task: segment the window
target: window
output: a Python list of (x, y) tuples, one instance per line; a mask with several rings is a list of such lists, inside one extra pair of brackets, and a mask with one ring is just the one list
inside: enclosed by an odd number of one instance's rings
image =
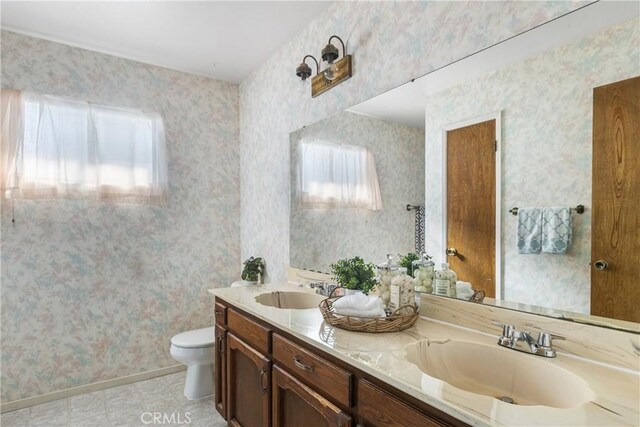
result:
[(3, 90), (2, 111), (2, 142), (3, 188), (7, 197), (39, 198), (58, 197), (90, 197), (109, 200), (145, 203), (159, 203), (166, 197), (167, 179), (164, 132), (162, 120), (159, 115), (136, 110), (98, 105), (85, 102), (34, 93)]
[(349, 207), (376, 210), (382, 209), (382, 201), (373, 153), (364, 147), (341, 145), (320, 141), (307, 142), (302, 140), (299, 147), (299, 171), (298, 188), (299, 204), (303, 208)]

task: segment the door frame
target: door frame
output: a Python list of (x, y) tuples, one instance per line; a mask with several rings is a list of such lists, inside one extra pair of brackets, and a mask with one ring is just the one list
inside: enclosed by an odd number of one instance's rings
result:
[(442, 220), (443, 227), (442, 232), (442, 246), (441, 258), (446, 260), (447, 234), (448, 223), (447, 212), (447, 138), (447, 132), (472, 125), (492, 120), (495, 120), (495, 140), (497, 144), (495, 155), (495, 233), (495, 299), (499, 300), (503, 298), (502, 285), (502, 279), (503, 273), (502, 269), (501, 232), (502, 225), (501, 216), (501, 162), (502, 158), (501, 151), (502, 144), (501, 131), (501, 119), (502, 109), (488, 114), (467, 119), (445, 125), (442, 129), (443, 134), (442, 139), (443, 143), (442, 154)]

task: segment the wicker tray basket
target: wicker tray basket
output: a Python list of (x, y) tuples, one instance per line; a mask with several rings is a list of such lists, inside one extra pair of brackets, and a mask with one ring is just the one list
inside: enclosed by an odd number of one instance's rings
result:
[(419, 317), (418, 308), (415, 304), (402, 306), (389, 316), (378, 318), (363, 318), (339, 315), (333, 312), (332, 307), (333, 303), (343, 296), (331, 296), (320, 302), (319, 307), (325, 321), (335, 327), (352, 331), (374, 333), (398, 332), (404, 330), (413, 326)]

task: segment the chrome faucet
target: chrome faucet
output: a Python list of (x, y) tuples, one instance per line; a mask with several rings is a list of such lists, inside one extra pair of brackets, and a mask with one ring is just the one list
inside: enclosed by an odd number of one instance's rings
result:
[[(564, 337), (541, 331), (535, 340), (530, 331), (517, 331), (514, 325), (504, 324), (495, 321), (491, 321), (494, 325), (502, 327), (502, 334), (498, 339), (498, 345), (515, 350), (540, 356), (551, 358), (556, 357), (556, 352), (552, 347), (552, 339), (564, 340)], [(526, 343), (528, 348), (520, 345), (521, 342)]]
[(325, 296), (330, 296), (332, 292), (336, 289), (337, 285), (333, 284), (329, 284), (322, 281), (318, 281), (316, 282), (311, 282), (310, 281), (309, 286), (311, 289), (315, 289), (316, 294), (319, 294)]

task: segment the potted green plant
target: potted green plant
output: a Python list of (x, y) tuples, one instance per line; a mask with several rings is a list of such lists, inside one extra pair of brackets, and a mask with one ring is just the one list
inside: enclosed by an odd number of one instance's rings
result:
[(420, 259), (418, 255), (415, 253), (410, 252), (403, 256), (404, 255), (398, 255), (400, 260), (399, 263), (400, 267), (403, 267), (407, 269), (407, 274), (412, 277), (413, 277), (413, 261)]
[(367, 263), (361, 258), (357, 256), (350, 259), (341, 259), (331, 265), (331, 270), (338, 285), (343, 287), (348, 290), (355, 291), (361, 291), (366, 294), (376, 285), (375, 272), (375, 265), (372, 263)]
[(264, 263), (261, 257), (253, 258), (255, 257), (251, 257), (243, 262), (244, 267), (241, 274), (241, 278), (246, 282), (251, 283), (257, 283), (260, 279), (264, 272)]

